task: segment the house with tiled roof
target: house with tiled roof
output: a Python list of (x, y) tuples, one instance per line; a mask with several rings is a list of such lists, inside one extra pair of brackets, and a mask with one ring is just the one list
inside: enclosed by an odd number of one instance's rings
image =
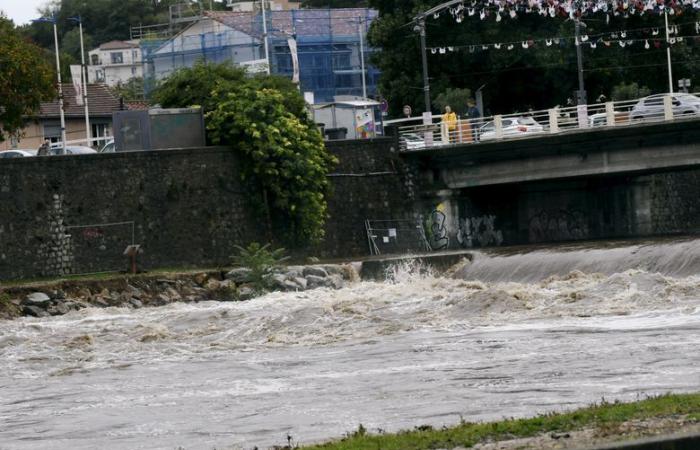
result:
[(118, 41), (116, 40), (101, 44), (98, 48), (90, 50), (88, 60), (88, 79), (90, 83), (103, 83), (109, 86), (115, 86), (126, 83), (133, 78), (139, 78), (143, 77), (143, 65), (141, 48), (138, 41)]
[[(36, 149), (43, 143), (44, 139), (48, 139), (52, 142), (59, 142), (61, 138), (59, 102), (57, 98), (50, 102), (42, 103), (38, 112), (32, 117), (27, 119), (25, 127), (9, 139), (0, 143), (0, 151), (15, 148)], [(112, 136), (112, 113), (123, 108), (120, 100), (115, 97), (107, 86), (102, 84), (88, 84), (88, 100), (91, 131), (91, 137), (105, 137)], [(75, 89), (72, 84), (63, 84), (62, 88), (64, 96), (64, 113), (66, 124), (66, 140), (70, 142), (75, 140), (84, 139), (86, 135), (85, 125), (85, 107), (77, 102)], [(97, 145), (104, 142), (97, 141)]]
[[(377, 16), (377, 11), (364, 8), (350, 8), (271, 10), (266, 15), (271, 72), (294, 78), (295, 67), (292, 48), (296, 43), (298, 62), (298, 74), (301, 91), (312, 93), (316, 102), (332, 101), (336, 95), (362, 95), (362, 84), (361, 55), (365, 62), (365, 79), (369, 96), (375, 95), (379, 71), (369, 64), (371, 50), (366, 44), (366, 34), (370, 24)], [(218, 63), (228, 61), (243, 66), (255, 66), (260, 67), (265, 58), (262, 15), (257, 11), (206, 11), (203, 17), (155, 49), (144, 53), (146, 83), (152, 85), (182, 67), (191, 67), (199, 60)], [(361, 33), (365, 44), (361, 50)]]

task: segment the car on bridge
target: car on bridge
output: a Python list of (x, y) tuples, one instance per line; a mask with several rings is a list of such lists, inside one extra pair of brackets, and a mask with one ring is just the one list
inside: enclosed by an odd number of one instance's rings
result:
[[(533, 134), (544, 133), (544, 127), (531, 117), (511, 117), (511, 118), (502, 118), (502, 137), (509, 139)], [(478, 139), (482, 141), (497, 140), (494, 121), (489, 121), (479, 129), (479, 135)]]
[[(636, 121), (648, 119), (660, 120), (664, 118), (664, 97), (669, 94), (656, 94), (641, 99), (635, 104), (630, 113), (630, 117), (632, 121)], [(674, 117), (683, 116), (695, 116), (700, 115), (700, 97), (690, 94), (678, 93), (671, 96), (672, 109)]]

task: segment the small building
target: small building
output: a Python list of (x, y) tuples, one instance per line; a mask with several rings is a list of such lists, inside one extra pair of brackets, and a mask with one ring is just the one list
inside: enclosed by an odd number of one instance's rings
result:
[[(7, 150), (15, 148), (30, 149), (38, 149), (45, 139), (49, 139), (52, 143), (61, 141), (60, 115), (59, 102), (57, 98), (53, 102), (42, 103), (39, 112), (33, 117), (28, 119), (24, 128), (0, 143), (0, 150)], [(91, 133), (92, 138), (112, 136), (112, 113), (121, 109), (121, 103), (112, 93), (106, 85), (100, 84), (88, 84), (88, 99)], [(86, 138), (84, 106), (78, 104), (73, 84), (62, 84), (64, 99), (64, 113), (66, 124), (66, 138), (68, 142)], [(98, 141), (95, 145), (100, 146), (106, 141)]]
[(88, 79), (90, 83), (103, 83), (109, 86), (115, 86), (125, 83), (134, 78), (143, 78), (143, 64), (141, 48), (138, 41), (134, 40), (132, 41), (112, 41), (102, 44), (97, 48), (89, 51), (88, 70)]

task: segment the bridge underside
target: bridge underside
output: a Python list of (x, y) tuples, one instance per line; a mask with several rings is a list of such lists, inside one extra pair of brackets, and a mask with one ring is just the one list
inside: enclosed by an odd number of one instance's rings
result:
[(429, 231), (428, 236), (434, 249), (462, 248), (529, 243), (689, 233), (700, 231), (700, 122), (694, 121), (615, 130), (593, 131), (580, 135), (558, 136), (505, 143), (476, 145), (464, 148), (444, 148), (437, 152), (407, 155), (407, 160), (421, 176), (418, 208)]

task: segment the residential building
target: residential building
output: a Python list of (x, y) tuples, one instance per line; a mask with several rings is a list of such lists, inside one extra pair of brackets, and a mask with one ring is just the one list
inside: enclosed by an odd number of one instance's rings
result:
[[(3, 142), (0, 142), (0, 150), (6, 150), (15, 148), (32, 149), (38, 149), (46, 138), (53, 142), (60, 142), (61, 138), (59, 102), (56, 98), (53, 102), (42, 103), (39, 111), (35, 116), (27, 120), (25, 127)], [(121, 109), (120, 101), (115, 97), (106, 85), (100, 84), (88, 84), (88, 100), (91, 131), (91, 136), (96, 138), (112, 136), (112, 113)], [(62, 88), (64, 96), (64, 113), (66, 124), (66, 138), (68, 142), (85, 138), (85, 111), (83, 106), (77, 103), (75, 90), (72, 84), (63, 84)], [(105, 141), (99, 141), (94, 145), (98, 146)]]
[(103, 83), (109, 86), (116, 86), (127, 82), (133, 78), (139, 78), (143, 77), (143, 68), (142, 53), (138, 41), (112, 41), (102, 44), (97, 48), (89, 51), (88, 72), (88, 79), (90, 83)]
[[(368, 96), (375, 96), (379, 71), (368, 62), (372, 49), (366, 45), (366, 34), (371, 22), (377, 15), (376, 11), (364, 8), (327, 9), (271, 10), (266, 15), (271, 72), (293, 78), (295, 67), (292, 48), (296, 42), (300, 89), (305, 93), (312, 93), (315, 102), (332, 101), (338, 95), (362, 96), (362, 84), (361, 55), (365, 62), (365, 80)], [(256, 66), (260, 72), (260, 62), (265, 60), (262, 16), (259, 11), (206, 11), (203, 17), (167, 41), (142, 41), (145, 66), (145, 79), (147, 88), (180, 68), (193, 66), (197, 61), (220, 62), (229, 61), (242, 66)], [(361, 47), (360, 32), (365, 45)]]

